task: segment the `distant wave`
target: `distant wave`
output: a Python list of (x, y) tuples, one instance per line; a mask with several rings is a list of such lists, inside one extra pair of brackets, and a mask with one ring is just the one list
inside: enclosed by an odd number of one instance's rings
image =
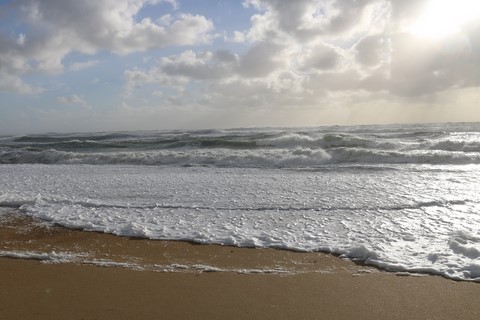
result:
[(24, 150), (6, 151), (0, 151), (0, 163), (7, 164), (37, 163), (42, 164), (91, 164), (95, 165), (110, 164), (143, 165), (177, 165), (182, 166), (201, 165), (239, 167), (304, 167), (331, 164), (356, 163), (373, 164), (480, 164), (480, 153), (468, 152), (470, 153), (460, 152), (434, 151), (429, 150), (404, 152), (342, 147), (328, 150), (320, 149), (265, 149), (253, 150), (209, 149), (205, 150), (197, 149), (185, 151), (172, 150), (133, 152), (97, 152), (93, 153), (79, 152), (70, 152), (53, 150), (37, 151)]
[(0, 164), (38, 163), (43, 164), (97, 164), (165, 165), (192, 166), (197, 165), (243, 167), (312, 167), (326, 165), (350, 163), (365, 164), (480, 164), (480, 124), (450, 124), (448, 125), (407, 125), (343, 127), (293, 128), (261, 128), (253, 129), (169, 131), (95, 133), (87, 134), (52, 134), (3, 137), (0, 141)]

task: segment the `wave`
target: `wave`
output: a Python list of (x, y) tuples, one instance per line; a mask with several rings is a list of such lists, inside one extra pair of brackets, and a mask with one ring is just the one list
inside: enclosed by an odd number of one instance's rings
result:
[(51, 150), (40, 151), (28, 150), (0, 150), (0, 164), (90, 164), (94, 165), (111, 164), (140, 165), (167, 165), (190, 166), (200, 165), (215, 166), (238, 167), (306, 167), (337, 164), (347, 164), (351, 163), (362, 164), (480, 164), (480, 153), (474, 152), (454, 152), (425, 150), (401, 151), (391, 151), (341, 147), (330, 149), (258, 149), (254, 150), (234, 149), (209, 149), (175, 150), (108, 152), (74, 152)]
[(462, 125), (452, 125), (444, 127), (438, 125), (334, 127), (304, 128), (291, 129), (281, 128), (232, 129), (228, 130), (187, 130), (136, 132), (89, 133), (81, 134), (52, 134), (19, 136), (0, 139), (0, 164), (40, 163), (45, 164), (120, 164), (143, 165), (177, 165), (181, 166), (198, 165), (245, 167), (314, 167), (323, 165), (355, 163), (362, 164), (480, 164), (480, 127), (471, 124), (465, 127), (473, 132), (462, 130)]
[(118, 140), (122, 140), (131, 138), (136, 136), (131, 134), (109, 133), (101, 133), (97, 134), (87, 134), (83, 135), (71, 134), (64, 135), (56, 134), (32, 135), (21, 136), (14, 139), (13, 142), (19, 142), (26, 143), (24, 142), (43, 143), (62, 142), (66, 142), (74, 140), (80, 141), (85, 140), (95, 141)]
[(447, 140), (431, 143), (426, 146), (429, 150), (439, 150), (448, 151), (471, 152), (480, 152), (480, 139), (476, 141), (463, 141)]
[(380, 141), (367, 137), (362, 137), (339, 133), (335, 134), (324, 134), (320, 135), (316, 134), (298, 133), (284, 133), (282, 134), (264, 139), (260, 139), (257, 143), (262, 146), (267, 146), (285, 148), (320, 148), (327, 149), (341, 147), (363, 148), (384, 149), (394, 149), (399, 147), (398, 143), (386, 141)]

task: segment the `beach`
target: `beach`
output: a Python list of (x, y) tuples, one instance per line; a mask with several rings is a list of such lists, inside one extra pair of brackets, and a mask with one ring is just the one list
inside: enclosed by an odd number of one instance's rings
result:
[(480, 315), (480, 285), (472, 282), (454, 281), (437, 276), (421, 275), (416, 276), (387, 272), (319, 252), (305, 253), (273, 249), (240, 248), (216, 245), (201, 245), (179, 241), (163, 241), (113, 236), (108, 234), (67, 229), (20, 216), (12, 210), (2, 215), (0, 231), (0, 249), (4, 257), (0, 259), (0, 275), (3, 283), (0, 292), (0, 311), (3, 319), (254, 319), (477, 319)]
[(355, 319), (480, 319), (480, 9), (480, 1), (459, 0), (377, 1), (254, 0), (234, 1), (142, 0), (19, 0), (0, 0), (0, 320), (33, 319)]
[(0, 297), (1, 319), (480, 319), (480, 219), (478, 214), (480, 179), (480, 123), (298, 128), (244, 128), (220, 130), (195, 130), (27, 135), (3, 137), (0, 141)]

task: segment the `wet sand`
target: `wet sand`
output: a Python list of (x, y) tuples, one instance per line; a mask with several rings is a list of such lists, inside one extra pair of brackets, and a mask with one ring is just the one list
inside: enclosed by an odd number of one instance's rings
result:
[[(214, 245), (203, 245), (174, 241), (154, 241), (142, 239), (118, 237), (106, 234), (71, 230), (60, 227), (52, 227), (14, 214), (0, 215), (0, 251), (4, 257), (0, 259), (0, 313), (3, 319), (313, 319), (480, 319), (480, 284), (453, 281), (436, 276), (401, 276), (360, 265), (324, 253), (301, 253), (270, 249), (237, 248)], [(30, 260), (21, 254), (28, 252)]]

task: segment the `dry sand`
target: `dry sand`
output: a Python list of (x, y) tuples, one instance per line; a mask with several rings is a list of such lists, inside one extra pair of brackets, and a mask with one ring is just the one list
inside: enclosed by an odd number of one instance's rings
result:
[[(436, 276), (400, 276), (350, 262), (323, 253), (300, 253), (270, 249), (235, 248), (215, 245), (198, 245), (185, 242), (143, 240), (41, 225), (35, 221), (13, 215), (2, 215), (0, 222), (0, 250), (3, 255), (18, 256), (19, 252), (37, 253), (37, 259), (0, 258), (0, 319), (403, 319), (480, 319), (480, 284), (452, 281)], [(72, 257), (69, 263), (59, 263), (54, 259), (67, 253)]]

